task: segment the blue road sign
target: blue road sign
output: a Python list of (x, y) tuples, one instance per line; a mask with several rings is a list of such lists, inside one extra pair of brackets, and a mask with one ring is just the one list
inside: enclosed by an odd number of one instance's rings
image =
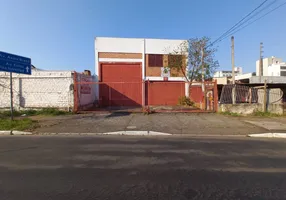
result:
[(0, 51), (0, 71), (12, 72), (14, 73), (29, 74), (30, 76), (31, 72), (31, 59), (29, 58), (24, 57), (7, 53), (3, 52)]

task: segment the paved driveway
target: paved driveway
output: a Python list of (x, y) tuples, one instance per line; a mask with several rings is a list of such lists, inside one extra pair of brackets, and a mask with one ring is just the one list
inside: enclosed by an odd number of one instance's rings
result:
[(179, 113), (175, 114), (171, 113), (157, 114), (146, 115), (142, 114), (116, 113), (110, 114), (91, 114), (67, 116), (52, 118), (45, 118), (40, 121), (41, 127), (35, 130), (36, 133), (47, 133), (51, 132), (56, 133), (101, 133), (118, 131), (129, 130), (155, 131), (173, 134), (211, 135), (233, 135), (244, 134), (242, 135), (265, 132), (265, 129), (237, 118), (215, 114), (187, 114)]

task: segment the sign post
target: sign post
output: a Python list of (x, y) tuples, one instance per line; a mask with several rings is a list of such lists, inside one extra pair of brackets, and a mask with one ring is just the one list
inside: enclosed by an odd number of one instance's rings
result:
[(13, 120), (13, 86), (12, 73), (19, 73), (24, 74), (31, 75), (31, 59), (29, 58), (24, 57), (16, 55), (3, 52), (0, 51), (0, 71), (10, 72), (10, 98), (11, 116), (11, 120)]
[(12, 72), (10, 72), (10, 106), (11, 110), (10, 108), (11, 114), (11, 120), (13, 120), (13, 89), (12, 76)]

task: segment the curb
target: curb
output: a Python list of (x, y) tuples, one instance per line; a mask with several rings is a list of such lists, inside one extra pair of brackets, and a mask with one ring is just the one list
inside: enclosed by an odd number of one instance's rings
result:
[(30, 132), (18, 131), (11, 131), (11, 135), (31, 135), (34, 134)]
[(109, 136), (135, 136), (162, 136), (181, 137), (185, 137), (202, 138), (206, 138), (211, 137), (209, 138), (220, 137), (224, 137), (241, 138), (245, 138), (248, 136), (246, 135), (223, 135), (219, 134), (213, 135), (209, 135), (189, 134), (172, 134), (159, 132), (151, 131), (118, 131), (116, 132), (96, 133), (57, 133), (53, 132), (47, 133), (49, 132), (39, 133), (35, 133), (32, 135), (39, 136)]
[(0, 135), (11, 135), (12, 131), (0, 131)]
[(0, 131), (0, 135), (31, 135), (34, 134), (30, 132), (18, 131), (10, 130), (12, 131)]
[(34, 135), (51, 135), (68, 136), (85, 136), (102, 135), (119, 135), (136, 136), (169, 136), (173, 134), (159, 132), (149, 131), (116, 131), (118, 132), (114, 132), (98, 133), (39, 133)]
[(119, 132), (114, 132), (100, 133), (100, 135), (121, 135), (136, 136), (136, 135), (143, 136), (169, 136), (173, 134), (159, 132), (149, 131), (117, 131)]
[(248, 137), (263, 138), (286, 138), (286, 133), (263, 133), (259, 134), (249, 134)]

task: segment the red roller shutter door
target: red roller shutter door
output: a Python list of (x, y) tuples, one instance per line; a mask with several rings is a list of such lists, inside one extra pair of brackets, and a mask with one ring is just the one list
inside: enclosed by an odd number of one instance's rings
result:
[(109, 64), (101, 64), (101, 80), (104, 84), (100, 85), (100, 96), (101, 102), (103, 106), (138, 106), (142, 105), (142, 75), (141, 64), (133, 64), (113, 63)]

